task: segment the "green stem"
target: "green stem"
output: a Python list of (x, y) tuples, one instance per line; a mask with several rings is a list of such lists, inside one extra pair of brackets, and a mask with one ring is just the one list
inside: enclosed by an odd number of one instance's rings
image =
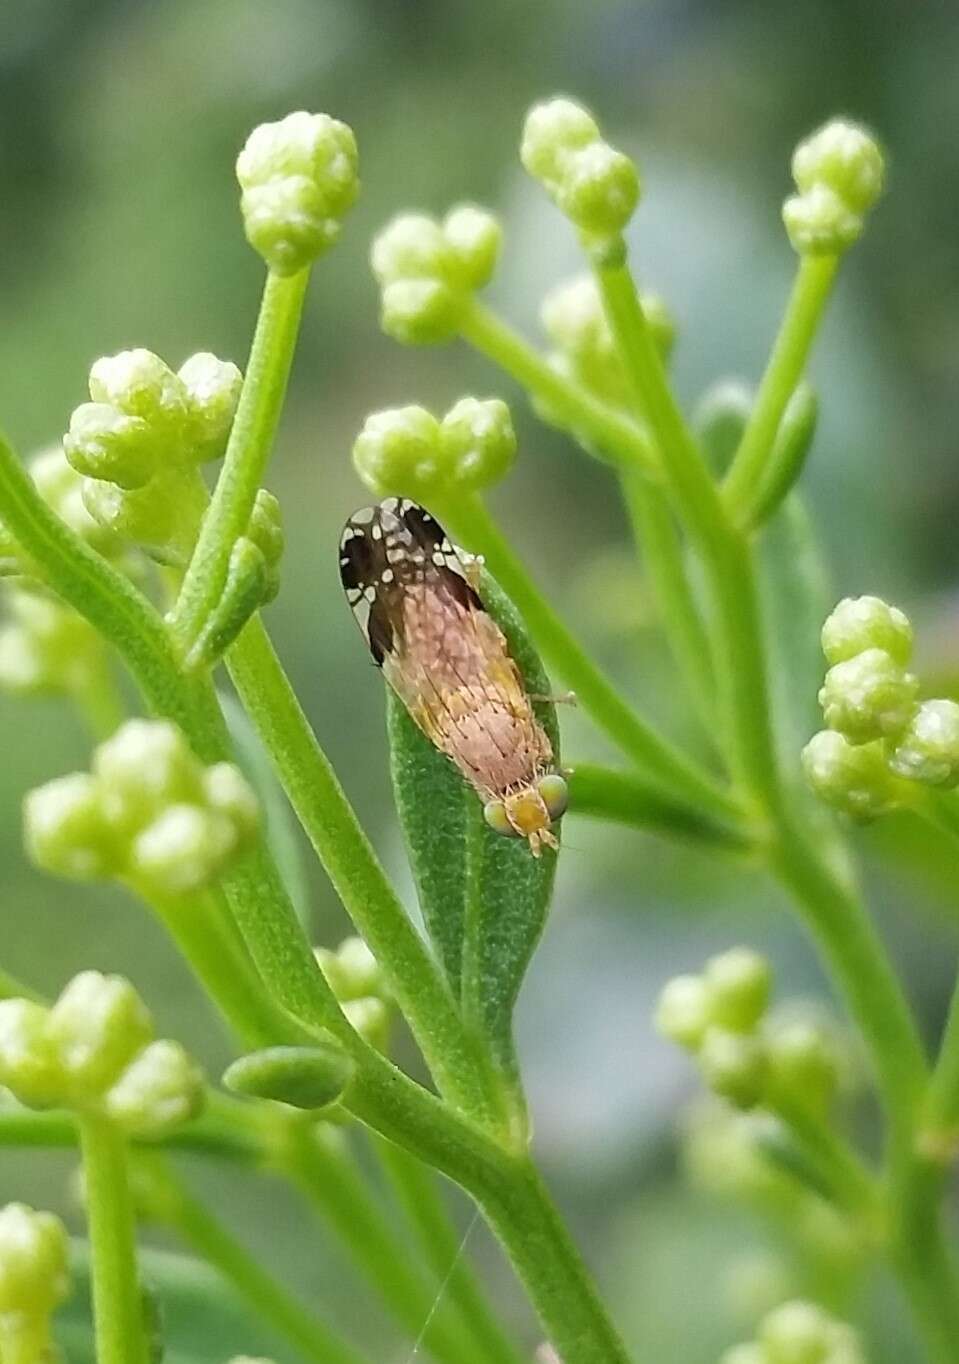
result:
[(722, 487), (724, 501), (737, 524), (747, 525), (752, 515), (752, 502), (758, 495), (785, 408), (801, 377), (837, 274), (840, 257), (804, 255), (801, 259), (792, 291), (745, 430)]
[(155, 1204), (161, 1219), (176, 1231), (186, 1244), (228, 1281), (249, 1306), (295, 1346), (307, 1358), (319, 1364), (365, 1364), (365, 1358), (359, 1350), (341, 1339), (318, 1317), (291, 1294), (240, 1244), (230, 1230), (193, 1196), (160, 1158), (153, 1156), (144, 1163), (150, 1183), (151, 1208)]
[(246, 532), (282, 412), (309, 276), (308, 268), (288, 278), (268, 272), (244, 382), (220, 473), (191, 558), (173, 615), (172, 627), (182, 655), (186, 654), (222, 593), (229, 561), (236, 540)]
[(460, 333), (465, 340), (511, 376), (546, 407), (549, 419), (576, 435), (608, 462), (624, 471), (639, 468), (655, 479), (659, 476), (656, 455), (645, 436), (632, 421), (595, 399), (584, 389), (552, 369), (544, 357), (502, 320), (474, 298), (460, 323)]
[(25, 999), (40, 1003), (44, 1002), (42, 996), (36, 991), (9, 974), (5, 971), (0, 970), (0, 999)]
[(590, 816), (702, 844), (703, 846), (734, 853), (748, 853), (756, 847), (748, 828), (742, 821), (715, 816), (699, 807), (677, 799), (638, 774), (587, 763), (574, 763), (570, 771), (570, 813)]
[(867, 1221), (872, 1232), (878, 1232), (879, 1191), (876, 1179), (852, 1148), (837, 1135), (826, 1119), (810, 1111), (800, 1103), (781, 1100), (772, 1107), (791, 1131), (800, 1149), (809, 1160), (838, 1205)]
[(441, 975), (390, 884), (306, 718), (259, 619), (250, 622), (230, 652), (228, 662), (232, 678), (246, 710), (270, 756), (285, 791), (347, 911), (388, 976), (390, 986), (442, 1091), (455, 1099), (466, 1111), (489, 1121), (492, 1115), (482, 1070)]
[(531, 1163), (516, 1163), (507, 1181), (479, 1196), (483, 1210), (513, 1261), (542, 1322), (548, 1338), (564, 1364), (630, 1364), (626, 1349), (606, 1314), (594, 1286), (539, 1175)]
[(688, 759), (654, 731), (626, 703), (605, 676), (597, 668), (530, 579), (526, 569), (496, 525), (479, 495), (460, 496), (435, 508), (449, 529), (471, 552), (481, 554), (491, 574), (516, 605), (545, 659), (575, 692), (579, 704), (632, 761), (655, 777), (668, 791), (719, 816), (734, 816), (739, 812), (735, 803)]
[(639, 471), (631, 470), (621, 474), (621, 485), (636, 544), (650, 579), (662, 623), (673, 654), (707, 734), (713, 735), (715, 723), (715, 683), (709, 640), (691, 589), (681, 540), (664, 492)]
[(465, 1238), (460, 1236), (448, 1213), (433, 1175), (420, 1161), (392, 1143), (377, 1139), (375, 1146), (404, 1212), (417, 1237), (422, 1252), (447, 1297), (459, 1314), (464, 1325), (492, 1364), (522, 1364), (523, 1358), (505, 1335), (463, 1252)]
[(426, 1326), (423, 1342), (436, 1358), (448, 1364), (490, 1364), (489, 1357), (452, 1314), (447, 1299), (437, 1303), (434, 1287), (412, 1262), (406, 1245), (398, 1239), (385, 1221), (379, 1205), (346, 1153), (337, 1147), (321, 1129), (302, 1125), (290, 1127), (290, 1136), (280, 1156), (280, 1166), (336, 1230), (361, 1273), (379, 1293), (399, 1323), (417, 1340)]
[(919, 1137), (919, 1146), (932, 1160), (937, 1156), (944, 1164), (959, 1156), (959, 981), (957, 981), (951, 1000), (938, 1054), (924, 1099), (922, 1125)]
[[(246, 1128), (228, 1120), (215, 1110), (211, 1093), (208, 1113), (161, 1139), (140, 1139), (134, 1145), (161, 1145), (166, 1148), (181, 1149), (198, 1154), (212, 1155), (247, 1163), (260, 1161), (263, 1154), (262, 1144)], [(0, 1107), (0, 1148), (51, 1149), (68, 1149), (76, 1146), (78, 1141), (77, 1123), (71, 1114), (58, 1111), (35, 1112), (27, 1109), (8, 1109)]]
[(93, 1262), (93, 1298), (98, 1364), (148, 1364), (140, 1284), (137, 1270), (134, 1215), (129, 1186), (126, 1139), (112, 1123), (89, 1112), (78, 1119), (84, 1170), (86, 1203)]

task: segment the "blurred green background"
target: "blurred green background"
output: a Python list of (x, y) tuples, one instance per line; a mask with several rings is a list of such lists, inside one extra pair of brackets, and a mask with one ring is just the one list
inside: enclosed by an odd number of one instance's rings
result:
[[(945, 695), (959, 676), (956, 544), (959, 315), (959, 14), (951, 0), (811, 0), (799, 5), (757, 0), (485, 0), (153, 0), (5, 0), (0, 9), (0, 384), (3, 426), (24, 452), (59, 436), (97, 355), (143, 344), (175, 364), (199, 348), (244, 362), (263, 272), (241, 234), (232, 160), (252, 125), (299, 107), (332, 112), (357, 131), (364, 190), (339, 246), (317, 267), (270, 485), (284, 501), (290, 544), (282, 593), (267, 620), (318, 733), (384, 857), (408, 889), (385, 767), (381, 679), (368, 666), (338, 586), (334, 552), (342, 519), (365, 498), (349, 464), (349, 445), (368, 410), (414, 400), (442, 408), (467, 391), (512, 400), (522, 444), (517, 469), (494, 503), (545, 591), (633, 697), (675, 735), (687, 734), (645, 588), (622, 574), (627, 528), (606, 473), (533, 418), (520, 394), (465, 347), (405, 351), (380, 335), (367, 255), (371, 234), (397, 209), (441, 210), (467, 196), (503, 213), (507, 248), (491, 297), (515, 323), (535, 336), (542, 291), (579, 266), (571, 231), (520, 173), (516, 152), (523, 111), (535, 99), (562, 90), (593, 106), (611, 137), (640, 158), (645, 190), (632, 244), (642, 282), (665, 295), (680, 321), (674, 374), (686, 403), (719, 375), (758, 376), (794, 266), (779, 220), (793, 144), (828, 115), (842, 111), (873, 124), (890, 153), (889, 193), (847, 266), (812, 368), (823, 412), (806, 485), (836, 594), (875, 590), (909, 610), (920, 632), (923, 677)], [(772, 888), (686, 848), (570, 819), (553, 918), (524, 993), (518, 1022), (542, 1160), (630, 1340), (642, 1359), (709, 1364), (726, 1343), (746, 1336), (771, 1297), (810, 1286), (763, 1221), (688, 1187), (676, 1169), (675, 1122), (697, 1088), (687, 1063), (652, 1035), (648, 1014), (662, 980), (736, 940), (770, 950), (782, 994), (827, 992), (811, 950)], [(26, 788), (86, 761), (88, 739), (59, 705), (0, 699), (0, 835), (3, 966), (50, 992), (82, 965), (127, 972), (141, 985), (163, 1028), (193, 1045), (215, 1071), (229, 1053), (215, 1020), (144, 910), (111, 892), (67, 889), (31, 871), (20, 852), (19, 803)], [(873, 910), (898, 960), (929, 1036), (935, 1037), (954, 971), (958, 925), (955, 854), (904, 820), (860, 836)], [(255, 1183), (202, 1167), (193, 1173), (252, 1244), (267, 1245), (272, 1262), (385, 1359), (406, 1357), (336, 1253), (314, 1237), (301, 1206), (266, 1180)], [(0, 1195), (68, 1207), (66, 1157), (1, 1153)], [(894, 1295), (868, 1284), (849, 1308), (867, 1327), (877, 1362), (916, 1359)], [(240, 1347), (284, 1350), (237, 1319), (208, 1330), (184, 1320), (175, 1343), (211, 1360)], [(525, 1305), (482, 1231), (474, 1244), (519, 1332), (536, 1339)], [(309, 867), (316, 940), (335, 942), (346, 925), (321, 872)], [(604, 753), (580, 716), (564, 716), (569, 757)]]

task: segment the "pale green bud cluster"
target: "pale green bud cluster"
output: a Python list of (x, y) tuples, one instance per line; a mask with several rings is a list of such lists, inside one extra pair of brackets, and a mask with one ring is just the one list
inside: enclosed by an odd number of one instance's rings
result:
[(315, 949), (316, 958), (330, 987), (352, 1025), (363, 1038), (381, 1050), (386, 1050), (390, 1018), (390, 997), (383, 972), (369, 948), (361, 938), (353, 936), (345, 939), (335, 951), (323, 948)]
[(386, 333), (404, 344), (428, 344), (446, 341), (456, 334), (464, 311), (472, 297), (490, 281), (497, 262), (501, 244), (501, 228), (496, 217), (475, 205), (464, 204), (453, 208), (441, 222), (425, 214), (411, 213), (396, 217), (374, 240), (371, 255), (372, 270), (381, 288), (381, 325)]
[(235, 164), (241, 191), (241, 208), (246, 238), (274, 273), (287, 277), (303, 270), (338, 239), (342, 220), (359, 194), (358, 155), (354, 134), (347, 125), (326, 115), (297, 111), (276, 122), (259, 125), (251, 133)]
[[(83, 478), (71, 467), (64, 454), (62, 446), (58, 444), (37, 452), (28, 462), (28, 470), (40, 496), (61, 520), (83, 541), (106, 557), (115, 558), (123, 552), (122, 542), (95, 521), (87, 510), (83, 500)], [(23, 558), (13, 538), (0, 521), (0, 576), (30, 576), (30, 566)]]
[(781, 1100), (820, 1110), (829, 1104), (838, 1080), (838, 1061), (834, 1044), (822, 1028), (808, 1018), (779, 1020), (766, 1016), (772, 976), (766, 958), (742, 946), (712, 957), (701, 974), (678, 975), (665, 984), (655, 1011), (655, 1025), (660, 1033), (695, 1054), (704, 1082), (716, 1094), (743, 1110), (763, 1105), (775, 1109)]
[(203, 1103), (203, 1074), (178, 1042), (155, 1039), (152, 1020), (138, 993), (126, 979), (86, 970), (74, 978), (50, 1008), (22, 999), (0, 1000), (0, 1081), (24, 1106), (43, 1109), (53, 1107), (100, 1113), (134, 1135), (163, 1133), (195, 1116)]
[(42, 1362), (55, 1358), (50, 1335), (50, 1318), (69, 1295), (68, 1238), (63, 1224), (51, 1213), (35, 1211), (22, 1203), (11, 1203), (0, 1209), (0, 1354), (4, 1359)]
[(529, 174), (541, 183), (562, 213), (567, 216), (585, 238), (600, 242), (619, 237), (632, 215), (639, 200), (640, 186), (638, 171), (633, 161), (605, 141), (595, 120), (582, 106), (563, 98), (557, 98), (534, 106), (527, 115), (520, 150), (521, 161)]
[(837, 1319), (816, 1304), (801, 1300), (794, 1300), (778, 1306), (762, 1320), (756, 1341), (734, 1347), (723, 1354), (720, 1364), (865, 1364), (865, 1357), (858, 1334), (850, 1325)]
[(884, 158), (878, 143), (863, 127), (844, 119), (833, 119), (797, 147), (792, 160), (792, 172), (798, 193), (784, 201), (783, 218), (792, 246), (799, 254), (834, 255), (845, 250), (862, 235), (867, 214), (881, 194), (884, 177)]
[(31, 585), (11, 584), (5, 594), (8, 618), (0, 629), (0, 687), (17, 695), (64, 695), (76, 697), (86, 693), (101, 675), (105, 660), (103, 644), (93, 627), (73, 609)]
[[(602, 303), (596, 281), (592, 275), (582, 275), (558, 285), (544, 299), (540, 314), (542, 325), (554, 348), (549, 360), (554, 369), (590, 390), (597, 397), (613, 406), (628, 407), (630, 400), (629, 384)], [(675, 339), (675, 324), (664, 303), (655, 295), (643, 294), (641, 304), (654, 341), (664, 362), (668, 359)]]
[(803, 752), (803, 768), (810, 785), (825, 801), (856, 817), (869, 819), (910, 802), (909, 782), (950, 788), (959, 782), (959, 703), (943, 698), (918, 702), (918, 680), (906, 670), (912, 651), (912, 628), (904, 613), (877, 598), (868, 596), (841, 601), (824, 624), (822, 635), (823, 650), (830, 667), (819, 695), (827, 728), (813, 737)]
[(223, 454), (243, 380), (236, 366), (203, 351), (189, 358), (176, 373), (151, 351), (135, 349), (97, 360), (88, 378), (91, 400), (74, 410), (62, 445), (68, 462), (83, 478), (81, 494), (86, 511), (97, 525), (125, 540), (141, 544), (158, 560), (178, 562), (186, 557), (196, 532), (196, 494), (191, 482), (196, 466)]
[(220, 659), (256, 611), (273, 600), (279, 592), (280, 582), (279, 568), (285, 544), (281, 507), (276, 497), (265, 489), (258, 489), (246, 535), (235, 541), (228, 563), (227, 575), (222, 594), (185, 659), (184, 666), (187, 671), (210, 666)]
[(516, 452), (516, 440), (508, 408), (501, 400), (466, 397), (457, 402), (440, 421), (422, 407), (410, 406), (378, 412), (369, 417), (353, 446), (353, 461), (360, 478), (378, 496), (390, 494), (406, 495), (422, 501), (478, 491), (501, 479), (508, 472)]
[(25, 841), (30, 856), (43, 869), (75, 879), (120, 878), (148, 895), (164, 898), (192, 893), (211, 883), (251, 844), (258, 828), (256, 799), (242, 774), (229, 762), (206, 767), (194, 756), (179, 728), (166, 721), (130, 720), (95, 752), (91, 772), (69, 774), (31, 792), (25, 800)]

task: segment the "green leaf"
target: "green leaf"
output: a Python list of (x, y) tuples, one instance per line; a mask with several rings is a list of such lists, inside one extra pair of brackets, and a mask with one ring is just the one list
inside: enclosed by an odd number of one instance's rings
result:
[[(480, 800), (451, 763), (420, 731), (398, 698), (389, 693), (388, 720), (394, 790), (426, 927), (462, 1010), (489, 1039), (501, 1068), (512, 1071), (511, 1016), (522, 980), (545, 923), (555, 874), (556, 854), (548, 848), (536, 860), (523, 840), (506, 838), (485, 825)], [(550, 695), (550, 683), (517, 611), (485, 572), (479, 589), (485, 605), (502, 630), (530, 694)], [(559, 760), (559, 736), (553, 704), (537, 701), (533, 706), (551, 741), (557, 764)]]
[(330, 1043), (310, 1048), (290, 1047), (267, 1048), (241, 1057), (230, 1065), (223, 1076), (224, 1086), (230, 1091), (250, 1097), (271, 1100), (309, 1111), (325, 1108), (339, 1099), (352, 1078), (354, 1067), (346, 1052), (331, 1039)]

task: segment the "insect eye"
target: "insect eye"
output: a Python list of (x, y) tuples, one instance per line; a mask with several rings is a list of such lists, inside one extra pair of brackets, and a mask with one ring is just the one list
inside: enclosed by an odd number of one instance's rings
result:
[(569, 799), (568, 785), (565, 779), (557, 773), (553, 773), (541, 778), (537, 784), (537, 791), (546, 806), (552, 821), (560, 819), (567, 810)]
[(508, 819), (505, 803), (501, 800), (489, 800), (484, 807), (484, 818), (488, 826), (496, 832), (507, 836), (518, 837), (519, 835)]

